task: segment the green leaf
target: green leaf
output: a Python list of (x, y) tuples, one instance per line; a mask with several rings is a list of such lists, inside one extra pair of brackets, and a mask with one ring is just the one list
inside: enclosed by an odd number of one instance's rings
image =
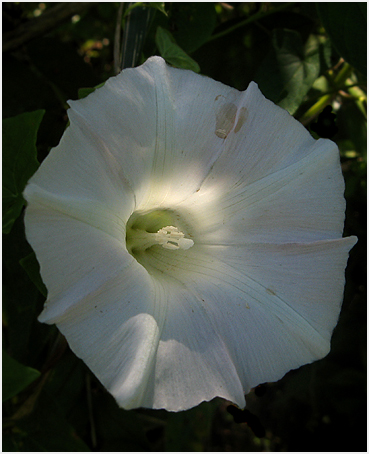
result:
[(84, 408), (77, 411), (77, 407), (82, 406), (83, 407), (87, 404), (84, 398), (80, 401), (81, 395), (84, 397), (86, 392), (85, 388), (86, 382), (86, 374), (89, 374), (87, 366), (68, 349), (67, 349), (56, 363), (50, 374), (44, 389), (48, 393), (56, 397), (60, 413), (64, 416), (69, 418), (69, 422), (74, 426), (73, 421), (80, 422), (74, 413), (79, 414), (87, 409)]
[(320, 42), (316, 35), (311, 35), (304, 46), (300, 34), (295, 31), (282, 29), (277, 29), (272, 32), (272, 48), (261, 64), (257, 72), (255, 79), (264, 95), (271, 100), (285, 109), (291, 114), (295, 113), (297, 109), (319, 75), (320, 71), (320, 55), (323, 51), (325, 42)]
[(190, 2), (184, 3), (173, 3), (171, 10), (171, 22), (172, 26), (170, 28), (174, 30), (173, 35), (178, 45), (188, 53), (192, 53), (204, 44), (210, 37), (216, 25), (216, 17), (215, 4), (211, 2)]
[(165, 9), (165, 2), (148, 2), (147, 5), (148, 6), (156, 9), (162, 13), (166, 16), (167, 16), (167, 13)]
[(74, 428), (64, 416), (60, 410), (57, 397), (50, 394), (44, 389), (40, 394), (32, 413), (17, 421), (12, 433), (13, 445), (19, 447), (18, 451), (27, 452), (85, 452), (90, 451), (88, 447), (80, 437)]
[(94, 87), (92, 87), (80, 88), (78, 91), (78, 98), (81, 99), (86, 97), (97, 89), (101, 87), (106, 83), (104, 82)]
[(349, 63), (365, 75), (367, 70), (367, 6), (366, 2), (317, 2), (316, 6), (323, 25), (331, 39), (334, 46), (339, 54)]
[(3, 350), (2, 355), (3, 377), (3, 402), (7, 400), (16, 395), (23, 390), (40, 376), (40, 372), (32, 368), (24, 366), (17, 361), (10, 357), (7, 352)]
[(146, 437), (142, 422), (139, 418), (137, 412), (126, 410), (119, 408), (113, 397), (108, 394), (96, 394), (92, 396), (92, 408), (94, 409), (96, 434), (97, 439), (100, 440), (100, 450), (103, 452), (145, 452), (150, 451), (150, 446)]
[(169, 413), (165, 431), (165, 447), (168, 452), (184, 451), (188, 452), (199, 451), (207, 451), (207, 446), (211, 437), (211, 428), (214, 414), (219, 405), (219, 400), (215, 399), (210, 402), (205, 402), (189, 410), (176, 413)]
[(45, 351), (45, 345), (57, 328), (37, 322), (37, 317), (42, 309), (45, 299), (41, 294), (19, 263), (22, 258), (28, 256), (32, 251), (24, 236), (24, 223), (21, 216), (15, 222), (10, 233), (3, 238), (3, 312), (4, 334), (3, 345), (17, 361), (26, 364), (34, 364)]
[(38, 111), (21, 114), (15, 117), (9, 118), (3, 120), (3, 233), (9, 233), (12, 227), (14, 222), (20, 214), (25, 201), (21, 195), (27, 182), (37, 169), (39, 165), (37, 158), (36, 142), (38, 129), (44, 114), (43, 109)]
[(182, 49), (176, 44), (175, 40), (172, 35), (169, 31), (159, 26), (157, 29), (155, 40), (161, 55), (168, 63), (178, 68), (187, 69), (191, 70), (195, 72), (200, 72), (200, 68), (198, 64)]
[(47, 297), (47, 290), (41, 278), (40, 271), (40, 267), (34, 252), (33, 252), (19, 261), (20, 264), (26, 272), (28, 276), (42, 294), (43, 296)]

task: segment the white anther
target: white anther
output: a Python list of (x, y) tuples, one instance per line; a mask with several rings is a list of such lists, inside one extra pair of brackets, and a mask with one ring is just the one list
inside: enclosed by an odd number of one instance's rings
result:
[(156, 234), (156, 240), (163, 248), (173, 250), (181, 249), (186, 250), (193, 246), (194, 244), (193, 240), (184, 237), (184, 233), (179, 231), (176, 227), (172, 226), (168, 226), (159, 230)]

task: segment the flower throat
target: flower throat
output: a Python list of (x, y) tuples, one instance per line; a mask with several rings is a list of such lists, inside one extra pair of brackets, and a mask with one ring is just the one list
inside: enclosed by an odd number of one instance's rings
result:
[(139, 254), (154, 246), (159, 245), (165, 249), (170, 250), (186, 250), (190, 248), (194, 245), (194, 241), (186, 236), (183, 228), (174, 226), (173, 224), (179, 225), (179, 216), (175, 213), (169, 210), (155, 210), (145, 213), (135, 212), (130, 218), (127, 224), (126, 237), (126, 243), (128, 252), (135, 257)]

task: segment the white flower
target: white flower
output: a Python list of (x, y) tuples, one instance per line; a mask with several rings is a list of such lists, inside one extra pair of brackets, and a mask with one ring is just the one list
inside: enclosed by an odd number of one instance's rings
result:
[(192, 72), (168, 67), (160, 57), (150, 58), (142, 67), (125, 70), (85, 99), (70, 102), (70, 127), (30, 181), (24, 193), (28, 203), (25, 220), (27, 237), (37, 255), (49, 296), (39, 321), (57, 324), (77, 356), (81, 357), (124, 409), (139, 407), (164, 408), (176, 412), (220, 396), (244, 407), (244, 393), (260, 383), (280, 379), (287, 371), (325, 356), (329, 352), (331, 334), (339, 316), (348, 252), (357, 238), (341, 238), (344, 219), (344, 184), (336, 145), (328, 140), (314, 140), (299, 122), (264, 97), (253, 82), (244, 93)]

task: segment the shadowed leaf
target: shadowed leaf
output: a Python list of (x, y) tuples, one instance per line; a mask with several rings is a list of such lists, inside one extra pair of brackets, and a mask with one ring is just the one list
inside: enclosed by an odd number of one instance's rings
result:
[(169, 31), (159, 26), (156, 33), (156, 43), (159, 49), (161, 56), (170, 64), (178, 68), (189, 69), (195, 72), (199, 72), (200, 68), (198, 64), (177, 45), (173, 37)]
[(40, 376), (40, 372), (32, 368), (24, 366), (14, 359), (9, 356), (7, 352), (3, 350), (2, 355), (3, 377), (3, 402), (18, 394), (20, 392)]
[(289, 30), (278, 29), (273, 31), (271, 43), (272, 47), (269, 53), (260, 66), (255, 78), (261, 90), (266, 97), (285, 109), (291, 114), (295, 113), (300, 104), (318, 76), (320, 69), (320, 53), (323, 46), (313, 34), (304, 46), (300, 34), (295, 31)]
[(15, 117), (9, 118), (3, 120), (3, 233), (9, 233), (12, 227), (14, 222), (20, 214), (24, 204), (22, 192), (26, 184), (29, 179), (37, 169), (39, 165), (37, 158), (36, 142), (38, 129), (44, 114), (44, 110), (39, 110), (34, 112), (21, 114)]

